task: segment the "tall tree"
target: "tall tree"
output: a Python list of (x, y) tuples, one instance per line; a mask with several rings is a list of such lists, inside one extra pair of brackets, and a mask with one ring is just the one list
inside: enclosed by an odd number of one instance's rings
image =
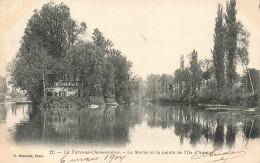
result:
[(191, 79), (191, 83), (192, 95), (195, 95), (196, 89), (196, 88), (200, 88), (199, 85), (200, 87), (201, 78), (201, 74), (202, 74), (198, 60), (198, 54), (196, 50), (193, 50), (190, 55), (190, 63)]
[(181, 95), (183, 95), (184, 79), (185, 74), (184, 70), (185, 71), (184, 61), (184, 57), (185, 56), (181, 55), (180, 60), (180, 68), (176, 70), (175, 69), (174, 76), (174, 81), (176, 84), (177, 93)]
[(225, 58), (224, 39), (225, 34), (223, 20), (223, 7), (219, 4), (218, 3), (217, 16), (215, 20), (216, 21), (215, 25), (214, 44), (214, 48), (212, 52), (213, 56), (213, 62), (215, 70), (215, 76), (217, 83), (218, 93), (220, 94), (223, 89), (225, 82), (225, 68), (224, 64)]
[(175, 94), (179, 94), (182, 95), (182, 89), (183, 91), (182, 87), (183, 89), (182, 85), (182, 81), (183, 83), (182, 78), (182, 72), (180, 68), (176, 70), (175, 69), (174, 76), (175, 90), (176, 90)]
[(181, 55), (180, 60), (180, 74), (179, 87), (179, 91), (182, 96), (183, 94), (183, 79), (184, 73), (183, 75), (184, 69), (184, 57), (185, 56)]
[(226, 13), (225, 17), (226, 25), (226, 33), (225, 38), (226, 42), (225, 42), (227, 57), (227, 81), (229, 88), (232, 88), (236, 75), (236, 63), (235, 58), (236, 60), (237, 41), (237, 37), (238, 33), (236, 17), (237, 12), (235, 8), (236, 6), (236, 0), (230, 0), (230, 1), (226, 3)]
[(249, 52), (248, 54), (249, 40), (250, 34), (246, 29), (241, 21), (238, 21), (237, 24), (238, 33), (237, 44), (236, 59), (237, 61), (242, 63), (244, 65), (242, 66), (247, 66), (249, 62), (249, 57), (248, 59)]
[(130, 77), (131, 75), (130, 70), (132, 66), (132, 64), (130, 61), (129, 62), (125, 56), (121, 55), (121, 52), (117, 50), (114, 50), (114, 53), (111, 55), (110, 60), (113, 66), (114, 70), (114, 75), (115, 93), (115, 98), (117, 102), (121, 102), (124, 101), (124, 102), (128, 101), (128, 92)]
[(103, 87), (104, 93), (104, 97), (106, 100), (110, 100), (110, 102), (114, 102), (115, 100), (115, 73), (114, 75), (115, 71), (114, 66), (112, 62), (111, 56), (107, 56), (107, 61), (105, 66), (104, 75), (105, 81)]

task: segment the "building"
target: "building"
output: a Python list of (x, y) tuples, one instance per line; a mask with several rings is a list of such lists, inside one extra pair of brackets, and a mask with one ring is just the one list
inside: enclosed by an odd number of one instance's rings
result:
[[(74, 80), (73, 79), (68, 77), (68, 75), (66, 75), (62, 78), (61, 78), (58, 80), (50, 82), (50, 81), (52, 81), (47, 79), (48, 82), (49, 80), (48, 84), (46, 84), (45, 92), (46, 96), (66, 97), (73, 95), (80, 95), (80, 90), (81, 86), (80, 82), (79, 77), (75, 77), (77, 78)], [(52, 76), (48, 77), (51, 78), (52, 78)]]

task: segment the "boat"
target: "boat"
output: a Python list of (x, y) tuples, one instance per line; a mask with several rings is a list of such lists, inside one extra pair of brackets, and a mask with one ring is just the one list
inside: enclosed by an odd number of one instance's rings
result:
[(220, 110), (225, 111), (238, 111), (242, 109), (240, 108), (236, 108), (228, 107), (224, 108), (226, 107), (222, 108), (220, 108)]
[(256, 108), (249, 108), (245, 111), (248, 113), (252, 113), (256, 111)]
[(124, 105), (128, 103), (125, 102), (118, 102), (119, 105)]
[(204, 110), (215, 111), (219, 111), (219, 108), (217, 107), (209, 107), (211, 108), (207, 108)]
[(93, 104), (86, 106), (91, 109), (98, 109), (99, 107), (99, 105), (96, 105)]
[(134, 103), (130, 103), (129, 106), (131, 106), (136, 105)]
[(119, 106), (119, 104), (115, 102), (116, 103), (106, 103), (106, 106)]
[(256, 115), (258, 113), (256, 111), (257, 107), (253, 108), (247, 108), (247, 110), (245, 110), (245, 113), (248, 115)]
[(198, 106), (209, 107), (226, 107), (227, 105), (211, 104), (206, 104), (198, 103)]
[(213, 111), (217, 111), (222, 112), (231, 111), (235, 112), (241, 110), (241, 108), (226, 107), (210, 107), (205, 109), (206, 110)]

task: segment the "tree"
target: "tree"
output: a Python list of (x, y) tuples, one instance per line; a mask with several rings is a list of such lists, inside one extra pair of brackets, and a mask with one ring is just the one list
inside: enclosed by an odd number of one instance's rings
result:
[(133, 102), (140, 101), (144, 98), (145, 84), (142, 78), (140, 77), (134, 76), (133, 78), (132, 76), (129, 82), (129, 101), (128, 101), (129, 103)]
[(147, 93), (146, 93), (148, 98), (150, 98), (154, 101), (157, 101), (158, 100), (159, 90), (158, 88), (159, 86), (160, 75), (153, 74), (149, 74), (151, 75), (148, 75), (146, 79), (147, 89)]
[(129, 62), (125, 56), (121, 55), (121, 52), (117, 50), (113, 50), (113, 53), (111, 54), (109, 59), (113, 66), (114, 70), (114, 75), (115, 93), (115, 97), (116, 101), (120, 102), (129, 100), (128, 99), (128, 88), (131, 74), (130, 71), (131, 66), (132, 68), (132, 64), (130, 61)]
[(1, 93), (5, 94), (7, 91), (7, 87), (6, 78), (1, 76), (0, 76), (0, 93)]
[(230, 0), (230, 1), (226, 3), (226, 13), (225, 17), (226, 25), (226, 33), (225, 38), (226, 42), (225, 43), (226, 46), (225, 47), (227, 55), (227, 81), (229, 88), (233, 89), (232, 88), (232, 86), (233, 86), (236, 74), (236, 63), (235, 58), (236, 60), (237, 41), (238, 31), (237, 27), (236, 16), (237, 12), (235, 8), (236, 6), (236, 1), (234, 0)]
[(190, 55), (190, 63), (191, 79), (192, 95), (196, 95), (195, 94), (197, 88), (200, 89), (201, 81), (202, 79), (201, 78), (202, 70), (200, 69), (200, 65), (197, 58), (198, 56), (197, 51), (195, 50), (193, 50)]
[(213, 64), (213, 60), (205, 59), (203, 59), (201, 64), (202, 66), (202, 75), (201, 75), (203, 82), (206, 81), (206, 83), (207, 81), (206, 86), (207, 84), (209, 79), (212, 79), (212, 77), (215, 71), (214, 68)]
[(44, 96), (43, 93), (43, 74), (47, 75), (51, 73), (50, 68), (53, 64), (53, 61), (51, 56), (49, 56), (45, 49), (43, 49), (35, 45), (30, 47), (31, 48), (30, 52), (28, 52), (22, 48), (19, 51), (14, 62), (14, 64), (10, 64), (11, 67), (8, 67), (8, 73), (10, 73), (11, 77), (11, 84), (14, 84), (15, 87), (20, 87), (21, 90), (26, 90), (29, 95), (29, 96), (33, 101), (40, 102), (41, 98)]
[(91, 87), (93, 87), (97, 95), (100, 96), (103, 92), (103, 95), (107, 98), (114, 98), (115, 94), (114, 73), (114, 66), (112, 62), (111, 61), (109, 54), (109, 50), (113, 48), (113, 43), (109, 40), (106, 39), (103, 35), (103, 33), (96, 28), (93, 33), (92, 37), (93, 43), (96, 47), (95, 60), (95, 69), (93, 66), (91, 70), (91, 74), (95, 80), (92, 80), (93, 82)]
[(177, 92), (175, 92), (175, 94), (179, 94), (182, 95), (183, 88), (182, 85), (183, 80), (182, 79), (182, 72), (180, 68), (176, 70), (175, 69), (174, 76), (174, 80), (176, 87)]
[(68, 58), (67, 58), (69, 61), (69, 72), (68, 74), (72, 77), (76, 78), (78, 76), (80, 80), (81, 88), (81, 96), (84, 96), (89, 95), (89, 91), (85, 88), (90, 88), (89, 83), (89, 81), (92, 75), (90, 75), (91, 65), (92, 60), (94, 55), (95, 55), (95, 51), (96, 49), (94, 44), (90, 42), (85, 42), (81, 41), (83, 42), (78, 42), (69, 52)]
[[(251, 69), (249, 69), (247, 73), (242, 77), (242, 81), (240, 81), (244, 84), (244, 88), (248, 91), (252, 92), (254, 88), (254, 92), (258, 92), (259, 94), (260, 89), (260, 85), (259, 81), (260, 77), (260, 71), (253, 68)], [(252, 84), (251, 86), (251, 82), (252, 80)], [(250, 77), (249, 75), (250, 72)], [(251, 76), (251, 81), (250, 79)]]
[(174, 73), (174, 80), (173, 80), (176, 84), (176, 89), (178, 91), (174, 93), (177, 94), (177, 93), (182, 96), (185, 95), (185, 96), (189, 94), (191, 89), (191, 83), (192, 79), (190, 69), (186, 67), (182, 71), (181, 69), (177, 69)]
[(166, 74), (162, 74), (162, 75), (159, 80), (160, 85), (159, 83), (161, 93), (168, 94), (168, 92), (169, 88), (168, 88), (170, 83), (173, 81), (173, 77), (170, 75)]
[(70, 15), (70, 11), (69, 7), (61, 3), (57, 5), (53, 1), (44, 5), (43, 6), (40, 11), (35, 10), (33, 15), (29, 21), (25, 30), (24, 35), (22, 41), (22, 46), (29, 52), (31, 44), (37, 44), (38, 46), (46, 48), (47, 52), (55, 58), (60, 57), (74, 44), (80, 34), (86, 30), (86, 25), (84, 22), (80, 24), (80, 26), (77, 25), (74, 20), (71, 19)]
[(6, 91), (7, 93), (7, 87), (6, 78), (1, 76), (0, 77), (0, 102), (4, 102)]
[(192, 82), (191, 84), (192, 78), (191, 80), (192, 76), (190, 69), (186, 67), (183, 71), (182, 73), (182, 77), (184, 84), (185, 82), (183, 89), (183, 95), (188, 96), (190, 96), (190, 94), (192, 87)]
[(184, 63), (184, 57), (185, 56), (181, 55), (180, 60), (180, 67), (179, 69), (175, 71), (174, 76), (176, 76), (175, 80), (177, 83), (177, 85), (180, 95), (184, 94), (183, 93), (183, 79)]
[(169, 88), (168, 94), (169, 94), (171, 99), (173, 99), (173, 86), (171, 82), (169, 85), (169, 86), (168, 90)]
[(115, 71), (114, 66), (112, 62), (111, 56), (109, 56), (108, 55), (107, 60), (105, 67), (104, 74), (105, 81), (103, 87), (104, 93), (103, 91), (104, 95), (104, 98), (108, 100), (113, 100), (109, 102), (114, 102), (115, 100), (115, 73), (114, 75)]
[[(223, 90), (225, 82), (225, 68), (224, 64), (225, 58), (224, 39), (225, 33), (223, 23), (223, 9), (221, 5), (219, 4), (218, 3), (217, 19), (216, 17), (214, 40), (214, 48), (212, 52), (213, 56), (213, 60), (215, 71), (215, 76), (217, 84), (217, 87), (219, 95), (220, 95), (222, 90)], [(204, 77), (206, 75), (205, 73)]]
[(21, 46), (18, 53), (13, 65), (9, 71), (12, 77), (13, 84), (21, 89), (26, 90), (30, 97), (35, 101), (39, 101), (44, 96), (43, 91), (44, 87), (44, 83), (48, 85), (48, 81), (43, 81), (44, 77), (46, 77), (52, 74), (54, 78), (58, 78), (63, 72), (68, 70), (68, 65), (65, 58), (67, 53), (77, 40), (80, 34), (83, 34), (86, 29), (86, 23), (81, 23), (80, 27), (71, 19), (70, 14), (70, 10), (67, 6), (62, 3), (58, 4), (58, 5), (53, 2), (51, 2), (44, 5), (43, 6), (40, 11), (35, 10), (33, 15), (28, 22), (28, 23), (21, 41)]

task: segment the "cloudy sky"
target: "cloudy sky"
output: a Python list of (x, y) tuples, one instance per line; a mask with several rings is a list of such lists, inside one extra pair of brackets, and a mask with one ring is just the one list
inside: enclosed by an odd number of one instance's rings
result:
[[(71, 17), (79, 22), (84, 21), (88, 25), (87, 33), (87, 37), (90, 37), (94, 28), (99, 28), (103, 33), (105, 37), (113, 41), (116, 48), (122, 51), (133, 64), (132, 70), (135, 75), (139, 75), (145, 78), (148, 74), (153, 73), (161, 74), (165, 73), (172, 74), (179, 66), (179, 59), (181, 55), (187, 56), (193, 49), (197, 50), (200, 59), (211, 58), (211, 51), (213, 47), (213, 37), (216, 13), (218, 3), (225, 5), (225, 1), (219, 0), (122, 0), (98, 0), (94, 1), (90, 0), (64, 0), (63, 2), (71, 8)], [(31, 0), (2, 0), (0, 3), (0, 37), (0, 75), (5, 75), (5, 64), (14, 58), (19, 48), (19, 44), (28, 20), (32, 15), (34, 9), (40, 9), (43, 4), (49, 2), (43, 0), (39, 1)], [(237, 0), (238, 17), (244, 24), (247, 29), (251, 34), (249, 51), (250, 55), (250, 62), (249, 67), (260, 69), (260, 11), (258, 8), (259, 0)], [(187, 64), (189, 58), (185, 57)], [(238, 69), (241, 69), (241, 65), (238, 65)], [(58, 3), (62, 1), (54, 1)]]

